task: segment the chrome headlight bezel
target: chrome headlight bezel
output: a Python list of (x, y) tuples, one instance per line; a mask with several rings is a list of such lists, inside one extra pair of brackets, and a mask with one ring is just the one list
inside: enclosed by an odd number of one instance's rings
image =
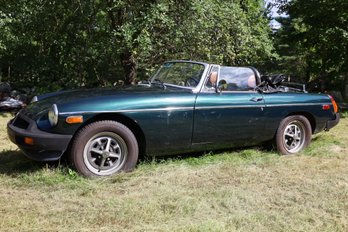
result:
[(48, 113), (48, 119), (52, 127), (56, 126), (58, 123), (58, 109), (56, 104), (53, 104), (49, 110)]

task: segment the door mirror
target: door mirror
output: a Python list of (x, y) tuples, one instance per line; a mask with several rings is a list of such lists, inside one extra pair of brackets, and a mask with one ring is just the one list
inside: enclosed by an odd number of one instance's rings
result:
[(223, 91), (226, 91), (227, 89), (228, 84), (227, 84), (226, 80), (222, 79), (218, 82), (217, 89), (218, 89), (217, 92), (220, 93)]

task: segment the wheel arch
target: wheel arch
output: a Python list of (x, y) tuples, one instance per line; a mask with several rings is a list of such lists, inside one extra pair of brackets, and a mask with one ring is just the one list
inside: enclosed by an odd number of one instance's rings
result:
[(316, 126), (316, 122), (315, 118), (311, 113), (303, 111), (300, 111), (296, 112), (292, 112), (285, 116), (284, 118), (291, 116), (298, 115), (300, 115), (306, 117), (308, 121), (309, 121), (311, 126), (312, 134), (315, 132)]
[(81, 129), (87, 125), (98, 121), (109, 120), (118, 122), (124, 125), (130, 129), (136, 138), (138, 143), (139, 153), (140, 157), (145, 155), (146, 153), (146, 141), (145, 136), (142, 129), (140, 127), (134, 120), (128, 117), (118, 113), (101, 113), (103, 114), (98, 114), (90, 118), (85, 122), (81, 125), (75, 133), (72, 140), (70, 141), (73, 141), (76, 135)]

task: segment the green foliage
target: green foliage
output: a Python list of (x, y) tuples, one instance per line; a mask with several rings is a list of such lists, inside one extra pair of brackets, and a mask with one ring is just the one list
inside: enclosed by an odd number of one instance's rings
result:
[(144, 1), (126, 0), (84, 1), (0, 0), (0, 31), (0, 75), (3, 81), (8, 81), (19, 88), (35, 86), (39, 92), (82, 86), (92, 87), (110, 85), (119, 80), (134, 77), (135, 71), (139, 74), (138, 79), (150, 73), (154, 66), (168, 59), (192, 59), (234, 65), (251, 65), (260, 64), (274, 55), (272, 43), (269, 37), (270, 30), (262, 0), (253, 1), (199, 0), (148, 0)]
[(287, 13), (289, 17), (280, 19), (282, 26), (280, 30), (276, 33), (276, 40), (279, 53), (282, 57), (281, 68), (302, 79), (307, 82), (310, 81), (319, 81), (325, 90), (331, 90), (335, 89), (340, 90), (343, 95), (345, 94), (345, 89), (348, 83), (348, 31), (347, 27), (348, 21), (348, 2), (345, 0), (333, 0), (329, 1), (323, 0), (310, 0), (306, 1), (294, 0), (289, 2), (279, 1), (282, 10)]

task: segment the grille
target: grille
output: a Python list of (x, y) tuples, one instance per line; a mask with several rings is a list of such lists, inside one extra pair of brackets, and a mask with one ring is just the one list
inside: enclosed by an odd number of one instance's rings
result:
[(16, 118), (13, 123), (13, 125), (19, 128), (23, 129), (27, 129), (29, 125), (29, 123), (20, 117), (19, 116), (17, 117)]

